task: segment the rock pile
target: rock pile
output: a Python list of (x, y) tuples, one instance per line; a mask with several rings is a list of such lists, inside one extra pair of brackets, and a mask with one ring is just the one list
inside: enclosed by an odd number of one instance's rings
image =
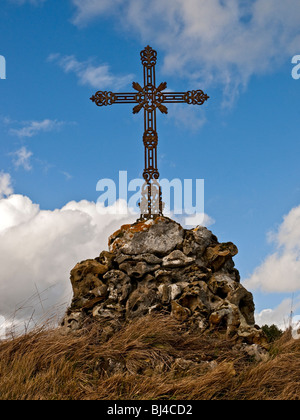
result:
[(198, 329), (205, 333), (217, 331), (229, 338), (236, 338), (237, 342), (255, 345), (265, 345), (263, 332), (255, 325), (253, 296), (240, 283), (239, 271), (234, 267), (233, 257), (239, 252), (234, 243), (219, 243), (216, 237), (206, 228), (200, 227), (190, 230), (183, 229), (179, 224), (169, 218), (159, 217), (157, 219), (123, 226), (109, 238), (109, 251), (102, 251), (99, 257), (79, 263), (71, 272), (71, 281), (74, 293), (73, 301), (63, 321), (62, 327), (68, 331), (76, 331), (93, 319), (103, 323), (103, 332), (109, 335), (125, 323), (150, 313), (162, 312), (176, 318), (186, 328), (191, 330)]

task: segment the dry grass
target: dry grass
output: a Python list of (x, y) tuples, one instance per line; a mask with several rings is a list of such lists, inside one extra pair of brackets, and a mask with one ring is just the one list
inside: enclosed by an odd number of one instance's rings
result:
[[(57, 329), (41, 328), (23, 336), (5, 341), (0, 343), (0, 400), (82, 400), (86, 399), (111, 400), (154, 400), (158, 399), (199, 400), (217, 399), (262, 400), (285, 400), (300, 399), (300, 340), (295, 341), (286, 334), (278, 341), (273, 344), (270, 350), (272, 358), (266, 363), (257, 363), (233, 349), (233, 343), (213, 337), (205, 337), (195, 333), (187, 334), (169, 317), (158, 316), (144, 318), (124, 328), (105, 342), (96, 324), (77, 336), (62, 336)], [(187, 369), (180, 370), (170, 369), (174, 360), (183, 358), (196, 362), (202, 360), (217, 362), (216, 368), (212, 369), (204, 362), (200, 370), (195, 362)]]

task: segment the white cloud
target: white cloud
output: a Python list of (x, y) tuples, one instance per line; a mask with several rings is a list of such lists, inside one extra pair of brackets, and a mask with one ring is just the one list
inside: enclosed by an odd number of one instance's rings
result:
[(198, 108), (191, 108), (181, 104), (174, 104), (168, 108), (169, 117), (174, 119), (175, 123), (178, 127), (187, 129), (195, 131), (199, 130), (206, 122), (205, 110), (204, 108), (200, 114)]
[(15, 152), (11, 153), (11, 154), (14, 158), (13, 157), (13, 162), (15, 166), (17, 169), (21, 167), (26, 171), (30, 171), (32, 168), (30, 161), (30, 160), (33, 155), (34, 154), (30, 151), (24, 146)]
[[(8, 196), (13, 193), (12, 183), (10, 174), (2, 172), (0, 172), (0, 198), (1, 200), (4, 196)], [(1, 221), (0, 219), (0, 223), (1, 225)]]
[(191, 216), (186, 215), (186, 216), (183, 223), (182, 224), (187, 226), (187, 228), (189, 228), (200, 225), (201, 226), (209, 227), (214, 224), (215, 224), (215, 220), (211, 217), (208, 215), (204, 213), (196, 213), (195, 215)]
[(46, 0), (7, 0), (11, 3), (13, 3), (17, 5), (30, 4), (36, 6), (42, 5)]
[(73, 20), (75, 24), (81, 25), (96, 16), (100, 14), (105, 13), (112, 10), (117, 6), (123, 3), (123, 0), (100, 0), (102, 1), (94, 0), (85, 0), (83, 3), (82, 0), (72, 0), (72, 2), (76, 8), (76, 14)]
[(268, 292), (294, 292), (300, 290), (300, 205), (290, 211), (284, 218), (283, 222), (279, 227), (277, 231), (269, 234), (269, 238), (276, 246), (276, 250), (273, 254), (269, 255), (261, 265), (255, 269), (252, 275), (245, 281), (246, 287), (253, 289), (259, 289)]
[(295, 315), (300, 308), (300, 294), (296, 299), (292, 300), (293, 299), (286, 299), (281, 302), (276, 308), (272, 309), (266, 309), (255, 315), (256, 322), (259, 326), (268, 325), (270, 326), (274, 324), (278, 326), (283, 331), (289, 327), (291, 312)]
[(4, 330), (6, 330), (5, 325), (5, 319), (4, 317), (0, 315), (0, 340), (2, 336), (4, 336), (6, 331)]
[(83, 62), (78, 61), (75, 56), (62, 56), (59, 54), (52, 54), (48, 57), (48, 61), (56, 63), (60, 67), (62, 68), (65, 73), (74, 73), (78, 78), (80, 84), (95, 87), (93, 88), (102, 89), (113, 88), (117, 90), (125, 86), (133, 80), (134, 76), (131, 74), (123, 76), (117, 76), (111, 73), (109, 66), (106, 64), (95, 66), (91, 60)]
[(300, 41), (300, 28), (299, 24), (300, 6), (299, 0), (261, 0), (251, 1), (229, 0), (152, 0), (150, 5), (147, 0), (123, 0), (115, 1), (91, 0), (87, 1), (71, 0), (76, 9), (73, 18), (74, 25), (82, 26), (104, 14), (112, 14), (118, 24), (145, 43), (151, 42), (153, 47), (165, 52), (164, 68), (166, 72), (190, 78), (194, 85), (198, 83), (206, 89), (209, 85), (222, 83), (228, 104), (232, 102), (241, 88), (245, 86), (252, 75), (272, 72), (280, 64), (291, 58), (297, 51)]
[[(123, 216), (115, 214), (116, 206), (104, 208), (88, 201), (71, 202), (62, 208), (51, 211), (42, 210), (27, 197), (20, 195), (13, 195), (0, 201), (0, 264), (1, 268), (0, 283), (0, 316), (4, 316), (7, 322), (11, 321), (11, 317), (19, 307), (15, 317), (15, 322), (19, 323), (29, 319), (33, 312), (35, 320), (58, 303), (64, 303), (64, 311), (72, 296), (69, 278), (70, 271), (78, 261), (98, 256), (102, 250), (107, 249), (108, 236), (122, 224), (135, 222), (136, 216)], [(41, 297), (42, 306), (37, 295), (37, 289)], [(127, 209), (126, 204), (122, 202), (122, 208)]]
[(28, 222), (38, 214), (39, 210), (39, 205), (33, 204), (29, 198), (24, 196), (18, 195), (10, 195), (8, 198), (0, 200), (0, 213), (1, 217), (0, 222), (0, 232), (3, 232), (10, 228), (18, 226)]
[(60, 171), (61, 174), (64, 175), (65, 179), (68, 181), (72, 179), (73, 177), (71, 174), (66, 171)]
[(38, 121), (28, 121), (20, 123), (23, 126), (20, 128), (12, 128), (9, 130), (10, 134), (15, 135), (21, 138), (26, 138), (24, 137), (30, 138), (40, 133), (41, 132), (48, 132), (59, 129), (62, 125), (66, 124), (65, 122), (54, 120), (44, 119), (46, 120)]

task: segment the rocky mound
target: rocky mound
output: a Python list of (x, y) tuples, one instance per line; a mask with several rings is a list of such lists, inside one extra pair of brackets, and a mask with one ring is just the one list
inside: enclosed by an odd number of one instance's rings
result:
[(71, 272), (71, 281), (74, 293), (73, 301), (62, 323), (64, 331), (76, 331), (93, 320), (103, 324), (103, 333), (109, 336), (125, 323), (155, 312), (169, 314), (177, 320), (188, 330), (198, 329), (205, 334), (215, 331), (241, 343), (265, 345), (266, 341), (262, 332), (255, 324), (253, 296), (240, 283), (239, 271), (234, 267), (233, 257), (239, 252), (234, 243), (219, 243), (211, 231), (203, 227), (186, 230), (173, 220), (163, 217), (159, 217), (155, 219), (123, 226), (109, 238), (109, 251), (103, 251), (99, 257), (79, 263)]

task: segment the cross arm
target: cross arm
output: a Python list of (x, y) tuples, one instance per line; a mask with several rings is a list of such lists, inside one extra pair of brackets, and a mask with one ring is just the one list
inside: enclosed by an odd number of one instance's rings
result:
[(98, 91), (97, 93), (90, 98), (97, 106), (102, 107), (100, 106), (105, 106), (112, 105), (116, 103), (125, 103), (129, 104), (133, 103), (137, 103), (137, 94), (133, 92), (134, 93), (115, 93), (108, 91)]
[(162, 93), (163, 98), (162, 102), (165, 103), (184, 103), (196, 105), (203, 105), (209, 98), (210, 97), (201, 90), (192, 90), (194, 91), (182, 92), (174, 92)]

